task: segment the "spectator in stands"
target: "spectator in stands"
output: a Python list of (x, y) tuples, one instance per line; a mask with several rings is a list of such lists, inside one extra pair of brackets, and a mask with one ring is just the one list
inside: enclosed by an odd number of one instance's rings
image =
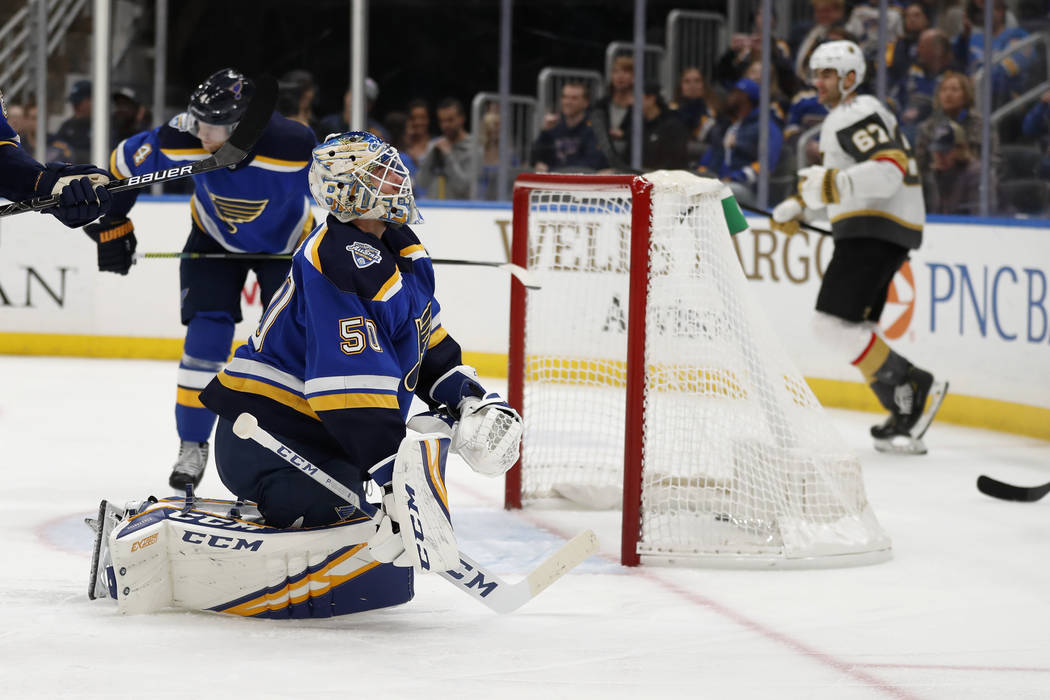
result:
[[(329, 134), (342, 133), (352, 130), (350, 124), (353, 101), (352, 91), (348, 89), (344, 96), (343, 112), (330, 114), (322, 119), (316, 129), (319, 139), (323, 141)], [(373, 134), (384, 141), (389, 142), (389, 136), (384, 126), (372, 116), (372, 111), (379, 94), (378, 84), (372, 78), (367, 77), (364, 82), (366, 98), (365, 116), (366, 124), (364, 130)]]
[[(501, 121), (498, 103), (492, 103), (482, 118), (479, 130), (480, 140), (480, 166), (478, 172), (478, 183), (477, 198), (490, 201), (509, 198), (509, 192), (500, 192), (498, 188), (498, 178), (500, 162), (500, 125)], [(520, 171), (521, 160), (512, 146), (509, 161), (509, 165), (511, 169), (510, 178), (512, 180), (516, 172)]]
[(415, 184), (417, 179), (418, 165), (414, 158), (406, 152), (405, 147), (406, 130), (409, 118), (405, 112), (394, 111), (387, 114), (384, 121), (391, 138), (390, 144), (397, 148), (402, 161), (406, 168), (413, 185), (415, 195)]
[(634, 62), (631, 56), (621, 55), (614, 58), (607, 94), (597, 101), (591, 113), (590, 118), (601, 148), (609, 163), (623, 167), (630, 159), (630, 155), (626, 150), (626, 135), (631, 130), (634, 81)]
[(675, 100), (669, 107), (686, 127), (688, 136), (687, 153), (690, 167), (695, 167), (707, 146), (707, 139), (716, 122), (716, 110), (714, 102), (718, 99), (716, 95), (712, 93), (709, 98), (706, 81), (698, 67), (687, 67), (682, 71), (675, 95)]
[(419, 184), (429, 197), (440, 199), (469, 199), (471, 190), (471, 174), (473, 170), (473, 151), (470, 135), (465, 128), (466, 117), (462, 103), (457, 99), (449, 97), (438, 103), (437, 117), (441, 135), (431, 141), (419, 165), (418, 176)]
[[(1028, 78), (1027, 71), (1032, 66), (1035, 57), (1033, 46), (1012, 53), (996, 63), (991, 72), (992, 79), (993, 105), (998, 106), (1022, 92), (1026, 86)], [(955, 52), (958, 64), (965, 67), (967, 73), (973, 76), (982, 65), (984, 44), (983, 29), (984, 0), (976, 0), (970, 6), (961, 32), (955, 41)], [(1020, 26), (1008, 27), (1005, 0), (993, 0), (993, 52), (1002, 52), (1029, 35)]]
[[(848, 31), (856, 37), (856, 42), (862, 50), (867, 61), (875, 60), (878, 48), (880, 16), (880, 0), (862, 0), (853, 7), (845, 26)], [(888, 43), (896, 40), (903, 32), (902, 20), (900, 9), (890, 5), (886, 17), (886, 37)]]
[[(688, 133), (681, 121), (668, 107), (661, 94), (661, 86), (654, 82), (645, 83), (641, 108), (643, 121), (642, 130), (642, 167), (646, 170), (669, 169), (684, 169), (688, 162), (687, 145)], [(630, 135), (628, 135), (628, 153), (631, 147)]]
[(114, 147), (122, 141), (136, 134), (151, 129), (149, 110), (142, 104), (134, 90), (129, 86), (123, 86), (114, 91), (112, 95), (111, 130), (112, 136), (111, 141)]
[(819, 102), (816, 91), (808, 87), (795, 93), (789, 108), (784, 131), (784, 143), (792, 142), (802, 133), (810, 130), (822, 123), (828, 112), (827, 108)]
[(561, 88), (560, 114), (552, 126), (540, 132), (531, 149), (531, 165), (539, 172), (592, 172), (607, 167), (607, 160), (599, 148), (595, 132), (587, 116), (589, 103), (586, 86), (578, 82), (567, 82)]
[(61, 161), (73, 163), (91, 163), (91, 132), (92, 86), (91, 80), (76, 81), (67, 98), (73, 109), (73, 116), (63, 122), (48, 144), (47, 161)]
[(887, 62), (888, 76), (891, 84), (898, 84), (905, 79), (910, 68), (919, 60), (918, 51), (918, 44), (921, 34), (930, 27), (930, 19), (923, 4), (918, 2), (914, 2), (906, 6), (903, 17), (903, 33), (887, 47)]
[(727, 98), (726, 113), (729, 123), (725, 125), (720, 124), (718, 138), (702, 158), (700, 173), (717, 177), (728, 183), (737, 198), (743, 204), (755, 207), (758, 177), (761, 167), (767, 167), (771, 173), (779, 161), (782, 138), (782, 131), (777, 119), (772, 116), (769, 123), (768, 162), (762, 165), (759, 160), (759, 105), (760, 95), (758, 83), (745, 78), (737, 82)]
[(935, 127), (929, 146), (932, 158), (930, 169), (922, 179), (927, 213), (934, 214), (970, 215), (977, 214), (980, 200), (980, 164), (970, 149), (962, 126), (951, 120), (943, 120)]
[(413, 99), (406, 105), (408, 120), (406, 124), (403, 153), (407, 153), (417, 164), (421, 162), (431, 139), (430, 128), (430, 116), (428, 103), (422, 99)]
[(1043, 152), (1043, 156), (1037, 168), (1036, 174), (1041, 178), (1050, 179), (1050, 90), (1043, 92), (1042, 96), (1025, 115), (1022, 126), (1022, 133), (1024, 137), (1038, 143)]
[[(748, 67), (756, 61), (760, 61), (762, 56), (762, 15), (759, 9), (754, 15), (751, 34), (740, 33), (731, 35), (729, 43), (729, 49), (721, 56), (716, 64), (713, 74), (715, 81), (724, 89), (728, 91), (745, 73)], [(773, 48), (773, 66), (776, 77), (782, 88), (789, 94), (795, 90), (794, 65), (791, 60), (791, 52), (787, 42), (777, 39), (775, 34), (772, 38)], [(771, 32), (775, 32), (776, 22), (776, 14), (774, 11)]]
[(305, 70), (292, 70), (281, 76), (279, 83), (279, 96), (277, 106), (277, 111), (284, 116), (308, 126), (316, 131), (318, 127), (313, 109), (317, 99), (317, 90), (315, 81), (311, 73)]
[(900, 112), (899, 122), (901, 129), (910, 140), (914, 141), (919, 123), (928, 119), (933, 109), (934, 92), (940, 80), (947, 72), (955, 70), (954, 57), (949, 39), (940, 29), (927, 29), (921, 35), (917, 46), (918, 60), (910, 68), (904, 80), (897, 85), (894, 94), (894, 99)]
[[(928, 172), (930, 165), (929, 146), (936, 126), (947, 118), (958, 122), (962, 127), (967, 137), (967, 143), (972, 153), (981, 154), (982, 120), (974, 108), (974, 90), (972, 82), (968, 76), (957, 72), (945, 73), (938, 84), (934, 104), (934, 111), (930, 118), (920, 124), (915, 141), (915, 157), (921, 176)], [(993, 173), (998, 172), (999, 162), (999, 138), (996, 131), (992, 130), (990, 147), (991, 159), (990, 163)]]
[(834, 25), (841, 23), (845, 20), (845, 11), (844, 0), (810, 0), (812, 5), (815, 23), (801, 41), (794, 55), (795, 65), (795, 74), (800, 83), (806, 83), (808, 79), (808, 67), (810, 55), (815, 48), (827, 38), (828, 30)]

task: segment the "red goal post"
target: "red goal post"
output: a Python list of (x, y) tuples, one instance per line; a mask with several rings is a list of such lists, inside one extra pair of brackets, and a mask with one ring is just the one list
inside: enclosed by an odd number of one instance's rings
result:
[(891, 548), (867, 502), (857, 459), (845, 449), (799, 372), (789, 363), (749, 293), (729, 236), (747, 226), (735, 201), (723, 184), (681, 172), (659, 172), (641, 176), (526, 174), (515, 180), (512, 261), (538, 276), (543, 288), (534, 291), (512, 284), (508, 369), (508, 401), (522, 413), (526, 427), (521, 460), (506, 476), (505, 506), (518, 509), (531, 500), (566, 497), (592, 508), (622, 506), (621, 559), (623, 563), (678, 561), (718, 566), (833, 566), (885, 560)]

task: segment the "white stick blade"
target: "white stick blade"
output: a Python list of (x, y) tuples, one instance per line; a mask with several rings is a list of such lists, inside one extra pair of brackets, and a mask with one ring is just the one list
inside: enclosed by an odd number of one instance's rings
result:
[(248, 413), (241, 413), (235, 421), (232, 428), (235, 435), (242, 439), (250, 439), (255, 433), (258, 427), (258, 422), (255, 416)]
[(592, 530), (585, 530), (577, 535), (539, 565), (534, 571), (529, 574), (528, 579), (531, 596), (535, 597), (564, 575), (588, 558), (599, 551), (600, 545), (597, 537)]

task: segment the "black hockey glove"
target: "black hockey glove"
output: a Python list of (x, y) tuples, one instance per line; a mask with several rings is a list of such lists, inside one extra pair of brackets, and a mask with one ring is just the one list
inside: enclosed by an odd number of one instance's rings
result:
[(46, 211), (70, 228), (81, 227), (107, 213), (111, 204), (111, 194), (102, 185), (110, 181), (109, 173), (91, 165), (74, 165), (52, 161), (46, 165), (38, 180), (35, 188), (39, 196), (58, 195), (60, 203)]
[(124, 218), (111, 219), (105, 216), (99, 223), (86, 225), (83, 230), (97, 245), (99, 270), (118, 273), (122, 275), (126, 275), (134, 261), (134, 255), (137, 245), (133, 224), (130, 219)]

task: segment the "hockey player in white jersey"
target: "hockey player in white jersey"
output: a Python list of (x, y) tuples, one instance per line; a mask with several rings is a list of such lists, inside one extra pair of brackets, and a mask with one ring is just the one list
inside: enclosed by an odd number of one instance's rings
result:
[(906, 138), (900, 134), (895, 116), (873, 96), (855, 94), (865, 75), (865, 63), (859, 47), (851, 41), (830, 41), (819, 46), (810, 57), (810, 69), (820, 102), (830, 110), (819, 133), (823, 165), (807, 167), (799, 172), (799, 193), (776, 206), (771, 214), (776, 227), (790, 227), (809, 210), (826, 209), (835, 243), (834, 254), (825, 273), (816, 304), (815, 334), (860, 370), (882, 405), (891, 412), (886, 422), (871, 428), (877, 450), (921, 455), (927, 451), (921, 440), (943, 399), (948, 383), (936, 381), (931, 373), (916, 366), (889, 347), (877, 327), (894, 274), (921, 243), (925, 210), (919, 175)]

